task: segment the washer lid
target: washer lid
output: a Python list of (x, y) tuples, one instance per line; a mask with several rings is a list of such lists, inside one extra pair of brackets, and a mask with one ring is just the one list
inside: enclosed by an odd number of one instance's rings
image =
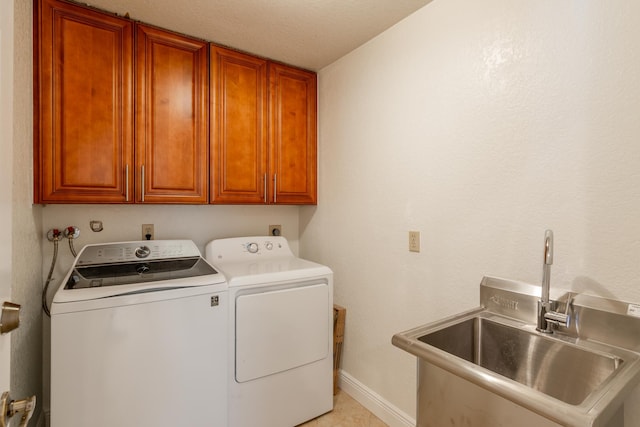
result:
[(162, 291), (180, 288), (196, 287), (219, 284), (226, 288), (226, 278), (204, 260), (195, 244), (189, 240), (159, 240), (157, 241), (137, 241), (87, 245), (81, 250), (68, 273), (63, 280), (54, 297), (53, 306), (58, 303), (92, 300), (117, 296)]

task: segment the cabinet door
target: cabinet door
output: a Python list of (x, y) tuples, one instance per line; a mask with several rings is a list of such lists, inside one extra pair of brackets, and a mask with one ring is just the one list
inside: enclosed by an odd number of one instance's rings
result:
[(269, 67), (270, 92), (269, 97), (270, 132), (270, 167), (272, 184), (269, 199), (271, 203), (286, 204), (316, 204), (317, 198), (316, 96), (316, 74), (311, 72), (272, 63)]
[(148, 203), (206, 203), (208, 194), (208, 76), (207, 43), (144, 25), (136, 25), (136, 183), (136, 201)]
[(35, 50), (34, 85), (35, 96), (34, 127), (34, 198), (36, 203), (107, 203), (133, 201), (133, 182), (126, 174), (133, 165), (132, 88), (133, 70), (132, 66), (133, 44), (132, 25), (129, 21), (74, 5), (54, 0), (38, 0), (36, 8), (34, 46)]
[(211, 190), (210, 199), (212, 203), (244, 203), (262, 204), (266, 202), (267, 169), (267, 116), (267, 68), (265, 60), (212, 45), (211, 50)]

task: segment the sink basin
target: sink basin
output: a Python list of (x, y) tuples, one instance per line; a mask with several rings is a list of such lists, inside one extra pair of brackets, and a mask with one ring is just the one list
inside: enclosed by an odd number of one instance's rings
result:
[(418, 337), (420, 341), (496, 373), (569, 404), (578, 405), (611, 376), (625, 362), (619, 357), (583, 349), (573, 344), (476, 316), (428, 334)]

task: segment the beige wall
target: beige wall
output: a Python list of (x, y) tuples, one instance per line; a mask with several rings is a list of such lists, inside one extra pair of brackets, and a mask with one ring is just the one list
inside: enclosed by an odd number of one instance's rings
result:
[[(22, 305), (20, 319), (21, 327), (12, 333), (11, 376), (11, 392), (13, 398), (21, 398), (32, 395), (37, 395), (37, 407), (35, 415), (29, 425), (43, 425), (42, 410), (42, 368), (43, 364), (42, 323), (40, 304), (42, 280), (41, 281), (40, 220), (39, 208), (32, 206), (32, 163), (33, 129), (32, 52), (32, 1), (12, 0), (14, 5), (13, 103), (12, 198), (12, 224), (7, 228), (6, 239), (10, 240), (12, 249), (12, 299)], [(16, 426), (18, 420), (11, 420)]]
[[(43, 229), (62, 228), (72, 225), (78, 226), (81, 231), (80, 238), (74, 243), (78, 252), (85, 244), (137, 240), (142, 240), (142, 224), (154, 223), (155, 239), (192, 239), (203, 252), (207, 242), (216, 238), (256, 235), (267, 235), (270, 224), (282, 224), (282, 234), (289, 240), (294, 252), (298, 251), (298, 206), (220, 206), (198, 205), (193, 206), (167, 205), (47, 205), (41, 209), (42, 215)], [(56, 277), (65, 274), (73, 260), (65, 240), (59, 252), (59, 260), (56, 270)], [(53, 250), (52, 244), (43, 237), (44, 272), (48, 272)], [(102, 220), (104, 229), (100, 232), (92, 232), (89, 225), (91, 220)]]
[[(408, 415), (415, 415), (415, 358), (390, 345), (392, 334), (478, 305), (478, 285), (484, 274), (540, 283), (544, 229), (554, 229), (556, 254), (552, 271), (552, 287), (564, 287), (633, 302), (640, 302), (640, 57), (638, 52), (640, 1), (540, 0), (532, 2), (436, 0), (391, 29), (319, 72), (319, 206), (302, 208), (300, 219), (300, 254), (333, 267), (335, 274), (335, 301), (347, 308), (343, 370)], [(627, 408), (627, 425), (639, 425), (640, 395), (637, 391)], [(422, 252), (408, 252), (408, 230), (422, 231)]]
[[(12, 82), (13, 70), (13, 4), (9, 2), (0, 2), (0, 150), (7, 155), (0, 157), (0, 222), (10, 229), (12, 222), (11, 216), (12, 178), (12, 160), (11, 155), (13, 142), (12, 138), (13, 100), (12, 96), (13, 90)], [(12, 249), (10, 244), (2, 244), (0, 248), (0, 303), (11, 299), (11, 269), (11, 255)], [(4, 391), (10, 389), (10, 368), (11, 336), (0, 336), (0, 390)]]

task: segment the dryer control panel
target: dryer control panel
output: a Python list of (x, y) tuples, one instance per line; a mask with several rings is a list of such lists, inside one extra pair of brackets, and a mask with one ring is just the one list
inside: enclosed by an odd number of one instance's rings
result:
[(276, 258), (286, 256), (294, 256), (285, 237), (279, 236), (255, 236), (251, 237), (245, 237), (221, 239), (212, 241), (206, 245), (206, 259), (226, 262), (243, 261), (247, 261), (256, 257), (263, 259)]
[[(264, 242), (250, 242), (246, 244), (246, 250), (250, 253), (256, 254), (260, 252), (260, 250), (267, 251), (273, 251), (275, 248), (276, 252), (283, 247), (281, 243), (274, 243), (270, 240)], [(264, 246), (261, 247), (260, 243)]]

